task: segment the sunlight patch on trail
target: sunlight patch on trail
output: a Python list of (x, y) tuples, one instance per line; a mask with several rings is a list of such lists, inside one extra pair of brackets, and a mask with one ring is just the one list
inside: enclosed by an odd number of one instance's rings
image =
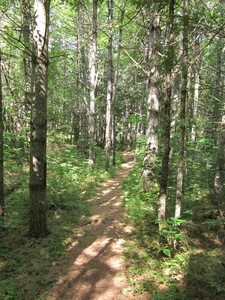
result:
[(73, 264), (75, 266), (79, 266), (79, 267), (84, 265), (91, 261), (94, 257), (96, 257), (103, 248), (105, 248), (108, 243), (109, 243), (111, 239), (106, 237), (102, 237), (98, 239), (83, 251), (77, 258)]

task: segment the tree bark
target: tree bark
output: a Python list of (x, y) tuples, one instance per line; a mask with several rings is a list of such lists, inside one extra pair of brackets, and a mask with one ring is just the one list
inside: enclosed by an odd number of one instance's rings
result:
[(3, 165), (4, 157), (3, 158), (4, 153), (3, 149), (4, 145), (3, 132), (4, 127), (3, 126), (3, 102), (2, 83), (2, 68), (1, 51), (1, 47), (0, 50), (0, 231), (3, 229), (4, 225), (4, 169)]
[(80, 5), (78, 15), (79, 29), (78, 33), (79, 37), (78, 36), (79, 46), (79, 54), (80, 58), (78, 62), (78, 66), (80, 69), (80, 86), (82, 90), (82, 94), (81, 99), (82, 100), (81, 104), (80, 127), (81, 127), (79, 139), (79, 148), (80, 146), (84, 153), (85, 149), (88, 138), (88, 116), (87, 111), (88, 113), (89, 109), (87, 102), (87, 92), (88, 88), (87, 79), (87, 70), (88, 68), (86, 63), (85, 42), (85, 27), (84, 23), (85, 9), (83, 5)]
[(94, 145), (95, 123), (95, 107), (96, 105), (95, 92), (97, 80), (96, 70), (96, 66), (97, 44), (97, 8), (98, 0), (93, 0), (92, 15), (92, 28), (91, 37), (90, 54), (89, 59), (90, 81), (90, 98), (89, 119), (89, 164), (92, 168), (95, 164), (95, 156)]
[(199, 53), (200, 46), (199, 45), (199, 38), (197, 37), (195, 42), (196, 48), (196, 56), (197, 54), (196, 62), (195, 81), (194, 86), (193, 105), (192, 128), (191, 126), (191, 141), (196, 141), (196, 133), (197, 135), (196, 128), (196, 124), (198, 115), (199, 101), (200, 82), (200, 77), (201, 59)]
[(160, 189), (158, 205), (158, 211), (159, 231), (161, 231), (163, 227), (163, 223), (166, 219), (166, 207), (167, 191), (169, 168), (170, 141), (171, 116), (171, 106), (172, 84), (172, 75), (174, 56), (174, 26), (174, 6), (175, 2), (174, 0), (170, 0), (169, 5), (169, 33), (167, 54), (166, 65), (166, 91), (165, 100), (163, 104), (163, 145), (162, 162), (160, 184)]
[(188, 0), (184, 0), (183, 17), (183, 40), (182, 44), (183, 44), (182, 78), (181, 94), (180, 109), (180, 123), (179, 146), (178, 163), (177, 178), (177, 182), (176, 199), (175, 214), (175, 218), (180, 217), (181, 213), (181, 204), (183, 193), (184, 168), (184, 164), (185, 136), (185, 130), (186, 108), (187, 91), (188, 75)]
[[(220, 100), (223, 104), (222, 112), (221, 125), (219, 133), (218, 145), (218, 149), (216, 165), (216, 172), (214, 180), (214, 188), (216, 199), (216, 204), (218, 207), (221, 217), (224, 217), (223, 213), (224, 209), (224, 198), (225, 190), (224, 186), (225, 174), (225, 153), (224, 155), (225, 147), (225, 110), (224, 87), (224, 70), (223, 66), (224, 56), (223, 50), (224, 44), (224, 40), (223, 36), (219, 33), (217, 60), (217, 89), (216, 98)], [(224, 12), (225, 2), (224, 0), (220, 0), (221, 12), (221, 19), (225, 18), (224, 17)]]
[(31, 95), (32, 95), (31, 91), (31, 52), (30, 45), (31, 41), (30, 36), (30, 32), (31, 12), (31, 7), (30, 0), (23, 0), (22, 5), (22, 12), (23, 16), (22, 25), (23, 40), (25, 49), (24, 50), (23, 62), (24, 64), (25, 84), (25, 104), (26, 114), (28, 109), (29, 111), (30, 109)]
[(109, 26), (108, 37), (108, 72), (107, 93), (107, 97), (106, 118), (106, 123), (105, 144), (106, 155), (105, 160), (105, 166), (106, 170), (108, 170), (110, 161), (110, 152), (112, 140), (111, 138), (112, 136), (112, 106), (113, 84), (113, 53), (112, 49), (113, 29), (113, 23), (112, 25), (113, 19), (113, 0), (108, 0), (108, 22)]
[(47, 222), (46, 189), (46, 146), (47, 124), (47, 82), (48, 60), (48, 32), (49, 20), (50, 0), (35, 0), (34, 5), (34, 20), (33, 39), (32, 78), (32, 87), (33, 95), (31, 109), (31, 125), (30, 148), (30, 216), (29, 231), (28, 235), (35, 238), (46, 237), (49, 233)]
[(113, 158), (113, 164), (115, 167), (116, 163), (116, 143), (115, 138), (116, 132), (115, 134), (116, 128), (116, 118), (115, 113), (116, 101), (116, 97), (117, 85), (118, 81), (119, 67), (121, 51), (122, 38), (123, 30), (123, 23), (125, 12), (125, 4), (123, 0), (121, 11), (121, 15), (119, 32), (118, 45), (117, 52), (117, 56), (114, 74), (113, 86), (112, 97), (112, 113), (113, 117), (112, 124), (112, 138)]
[(160, 20), (158, 15), (154, 12), (152, 15), (153, 20), (150, 25), (149, 32), (149, 36), (150, 56), (152, 63), (151, 69), (149, 72), (148, 88), (147, 107), (147, 118), (146, 141), (146, 152), (143, 164), (142, 177), (143, 186), (146, 191), (148, 191), (150, 187), (151, 181), (154, 177), (156, 162), (158, 151), (158, 121), (159, 99), (159, 76), (158, 63), (159, 59), (156, 47), (158, 43), (160, 32)]

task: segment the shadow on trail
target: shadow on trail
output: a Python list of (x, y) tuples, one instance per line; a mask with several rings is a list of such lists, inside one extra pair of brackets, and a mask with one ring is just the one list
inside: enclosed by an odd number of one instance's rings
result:
[(102, 294), (109, 289), (114, 285), (113, 278), (117, 272), (116, 268), (107, 264), (107, 258), (105, 264), (102, 260), (103, 255), (104, 256), (106, 252), (111, 252), (111, 247), (113, 240), (106, 237), (94, 241), (89, 247), (84, 248), (84, 250), (78, 255), (74, 253), (75, 249), (71, 251), (70, 255), (77, 255), (74, 261), (70, 261), (70, 265), (65, 276), (60, 279), (59, 280), (52, 292), (52, 296), (45, 299), (93, 299), (94, 295)]
[[(82, 300), (113, 299), (131, 299), (131, 295), (124, 296), (121, 291), (127, 287), (125, 275), (123, 273), (124, 269), (123, 262), (121, 257), (122, 253), (121, 246), (122, 241), (121, 237), (125, 234), (125, 225), (121, 219), (123, 218), (123, 212), (122, 195), (120, 182), (125, 179), (132, 167), (133, 156), (128, 155), (121, 169), (114, 178), (103, 183), (99, 186), (97, 196), (89, 201), (93, 204), (91, 220), (87, 224), (82, 227), (84, 235), (74, 242), (58, 263), (50, 272), (53, 272), (58, 279), (57, 282), (48, 294), (43, 299), (49, 300), (76, 299)], [(143, 300), (148, 298), (139, 298)]]

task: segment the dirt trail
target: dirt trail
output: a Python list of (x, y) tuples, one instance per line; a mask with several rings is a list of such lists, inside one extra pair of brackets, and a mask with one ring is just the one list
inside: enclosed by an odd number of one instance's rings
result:
[[(64, 274), (53, 288), (51, 292), (51, 296), (47, 296), (45, 300), (64, 300), (68, 299), (73, 300), (109, 300), (148, 299), (148, 296), (133, 296), (131, 289), (126, 281), (124, 261), (122, 257), (123, 246), (122, 246), (124, 234), (129, 234), (129, 230), (123, 222), (124, 210), (122, 203), (123, 196), (120, 182), (124, 180), (132, 168), (133, 164), (133, 157), (131, 153), (125, 153), (125, 162), (120, 170), (114, 178), (103, 183), (98, 188), (98, 192), (95, 198), (90, 200), (93, 205), (91, 212), (91, 222), (82, 226), (86, 233), (80, 240), (73, 243), (70, 249), (58, 267), (62, 275), (61, 267), (65, 270)], [(126, 294), (123, 293), (126, 288)]]

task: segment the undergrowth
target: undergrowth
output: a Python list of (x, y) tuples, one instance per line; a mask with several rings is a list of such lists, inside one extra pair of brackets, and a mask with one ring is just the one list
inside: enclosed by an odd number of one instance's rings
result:
[[(26, 163), (18, 165), (16, 161), (9, 157), (5, 160), (6, 185), (9, 191), (5, 199), (5, 226), (6, 230), (1, 237), (0, 250), (1, 255), (0, 262), (0, 299), (5, 300), (14, 299), (18, 300), (31, 299), (37, 300), (42, 299), (49, 289), (59, 279), (59, 274), (52, 274), (49, 270), (51, 267), (57, 265), (59, 259), (69, 248), (72, 243), (80, 238), (84, 233), (79, 228), (83, 221), (89, 216), (90, 204), (88, 199), (95, 195), (97, 186), (100, 181), (104, 181), (113, 176), (116, 171), (116, 167), (111, 167), (108, 172), (105, 171), (104, 156), (104, 151), (97, 149), (97, 159), (95, 168), (89, 168), (88, 163), (88, 158), (84, 155), (75, 151), (69, 147), (48, 152), (48, 168), (47, 191), (48, 217), (48, 225), (51, 233), (47, 238), (37, 240), (27, 237), (29, 214), (29, 191), (28, 186), (29, 182), (28, 167)], [(117, 154), (117, 165), (120, 166), (122, 159), (122, 155)], [(15, 181), (17, 184), (14, 189)]]
[(155, 299), (159, 300), (166, 299), (176, 300), (205, 299), (225, 299), (225, 268), (224, 259), (225, 255), (224, 240), (224, 220), (216, 215), (212, 206), (209, 200), (209, 193), (206, 187), (207, 181), (202, 180), (203, 172), (200, 173), (198, 162), (194, 167), (194, 161), (192, 167), (197, 169), (194, 177), (193, 175), (185, 179), (190, 181), (185, 183), (186, 192), (182, 204), (182, 218), (176, 219), (171, 216), (174, 209), (174, 179), (170, 176), (170, 184), (168, 192), (167, 221), (166, 227), (160, 235), (158, 231), (157, 206), (159, 189), (157, 181), (153, 182), (149, 193), (144, 192), (140, 176), (142, 169), (143, 153), (138, 153), (135, 166), (130, 174), (123, 183), (124, 195), (125, 195), (124, 202), (127, 213), (127, 220), (133, 228), (133, 230), (125, 244), (124, 251), (124, 256), (127, 263), (127, 276), (133, 290), (134, 294), (138, 295), (146, 292), (150, 295), (150, 299)]

